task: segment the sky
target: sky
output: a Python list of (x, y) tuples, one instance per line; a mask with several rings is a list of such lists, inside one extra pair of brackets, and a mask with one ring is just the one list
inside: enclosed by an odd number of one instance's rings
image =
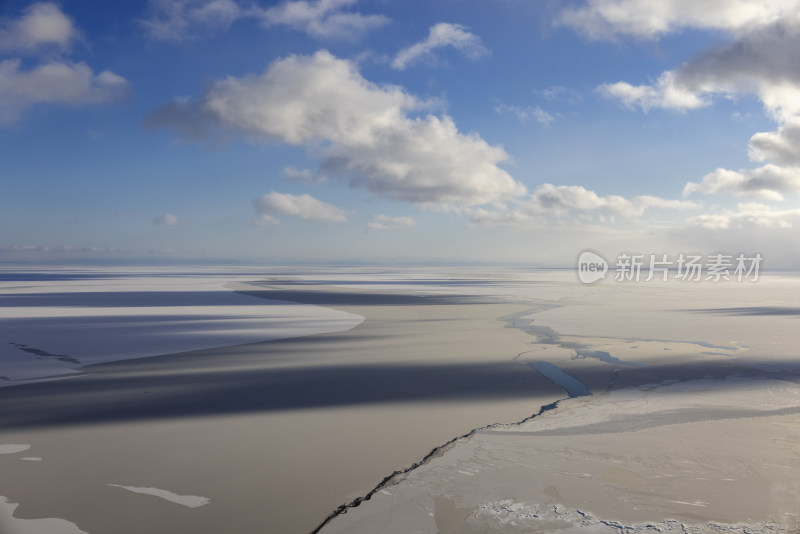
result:
[(0, 2), (0, 262), (153, 261), (222, 261), (284, 263), (497, 263), (536, 267), (572, 265), (579, 251), (590, 248), (612, 258), (621, 253), (762, 253), (766, 268), (800, 269), (800, 62), (800, 0), (660, 0), (522, 1), (390, 0), (191, 0)]

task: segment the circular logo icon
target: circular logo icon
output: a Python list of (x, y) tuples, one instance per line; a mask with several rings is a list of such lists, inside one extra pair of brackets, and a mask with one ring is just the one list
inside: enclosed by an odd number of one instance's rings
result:
[(578, 255), (576, 268), (579, 280), (585, 284), (591, 284), (604, 279), (608, 271), (608, 262), (597, 252), (590, 250), (584, 250)]

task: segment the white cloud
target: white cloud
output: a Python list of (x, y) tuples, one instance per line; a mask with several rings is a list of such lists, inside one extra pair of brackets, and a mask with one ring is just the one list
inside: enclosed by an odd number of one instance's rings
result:
[(461, 135), (451, 117), (428, 116), (424, 119), (410, 120), (406, 118), (388, 127), (381, 127), (375, 133), (375, 140), (367, 144), (349, 145), (337, 144), (331, 147), (325, 168), (333, 172), (353, 174), (350, 182), (353, 186), (366, 189), (375, 194), (403, 201), (425, 204), (446, 204), (475, 205), (524, 194), (526, 188), (497, 165), (509, 158), (501, 147), (491, 146), (476, 134)]
[[(579, 211), (584, 212), (598, 209), (608, 204), (610, 197), (602, 198), (593, 191), (587, 189), (582, 186), (556, 186), (552, 184), (543, 184), (534, 191), (526, 204), (527, 211), (535, 213), (546, 213), (563, 214), (568, 212)], [(623, 197), (613, 197), (619, 199)]]
[(0, 51), (9, 52), (34, 52), (45, 47), (55, 47), (64, 51), (69, 50), (73, 42), (80, 38), (80, 34), (70, 18), (65, 15), (57, 4), (49, 2), (34, 3), (27, 7), (20, 18), (0, 20)]
[(665, 71), (654, 83), (647, 85), (633, 85), (624, 81), (602, 85), (598, 89), (605, 96), (618, 99), (630, 107), (638, 106), (645, 110), (652, 108), (663, 108), (677, 110), (693, 109), (710, 104), (710, 98), (716, 95), (730, 96), (740, 94), (756, 94), (767, 112), (776, 120), (784, 121), (800, 113), (800, 65), (796, 62), (794, 51), (800, 47), (800, 18), (792, 17), (752, 29), (739, 35), (731, 42), (723, 46), (711, 48), (695, 56), (675, 70)]
[(790, 119), (775, 132), (762, 132), (754, 134), (750, 140), (749, 146), (751, 159), (758, 161), (771, 160), (781, 165), (792, 166), (800, 166), (800, 117), (795, 117)]
[[(18, 120), (32, 106), (43, 104), (83, 105), (106, 102), (120, 98), (128, 92), (129, 84), (123, 77), (109, 71), (103, 71), (96, 75), (86, 63), (57, 59), (42, 62), (38, 59), (23, 67), (23, 60), (19, 57), (0, 59), (0, 125), (10, 124)], [(80, 32), (71, 20), (55, 2), (40, 2), (29, 5), (18, 18), (0, 19), (0, 52), (21, 55), (42, 53), (54, 59), (53, 51), (68, 52), (74, 42), (82, 38)]]
[(768, 81), (759, 83), (758, 95), (762, 102), (766, 111), (777, 121), (786, 121), (800, 113), (800, 86), (797, 81), (786, 81), (770, 82)]
[(679, 111), (703, 107), (711, 104), (708, 100), (703, 98), (703, 95), (692, 92), (675, 83), (675, 72), (667, 71), (662, 74), (655, 83), (648, 85), (633, 85), (626, 82), (618, 82), (610, 84), (604, 84), (598, 87), (598, 91), (605, 97), (619, 100), (629, 108), (639, 107), (645, 111), (655, 108), (671, 109)]
[(182, 40), (197, 36), (199, 31), (208, 32), (227, 29), (234, 22), (246, 14), (238, 3), (232, 0), (149, 0), (148, 4), (149, 18), (140, 21), (145, 30), (151, 38), (159, 40)]
[(536, 93), (548, 101), (554, 101), (563, 100), (573, 104), (583, 100), (583, 95), (580, 90), (554, 85), (541, 90), (535, 90)]
[(502, 104), (495, 107), (495, 112), (501, 114), (511, 114), (517, 117), (518, 120), (524, 124), (526, 124), (534, 120), (546, 126), (555, 120), (555, 117), (538, 106), (532, 107), (521, 107), (510, 105)]
[(739, 32), (772, 23), (781, 18), (796, 14), (800, 8), (800, 0), (707, 0), (696, 2), (681, 0), (588, 0), (582, 7), (568, 8), (561, 12), (558, 23), (575, 27), (591, 38), (610, 38), (619, 34), (650, 38), (687, 28), (712, 29)]
[(336, 58), (325, 50), (310, 56), (292, 56), (273, 62), (263, 74), (227, 79), (211, 84), (204, 96), (195, 102), (174, 101), (150, 114), (146, 121), (149, 126), (170, 126), (189, 136), (202, 134), (210, 124), (264, 139), (276, 139), (288, 143), (322, 145), (326, 158), (321, 167), (326, 174), (349, 176), (351, 186), (366, 189), (379, 196), (416, 203), (474, 205), (515, 197), (525, 193), (525, 188), (497, 165), (509, 159), (507, 153), (500, 147), (490, 145), (478, 135), (460, 133), (451, 117), (430, 115), (420, 117), (411, 114), (432, 106), (395, 86), (379, 86), (364, 79), (353, 62)]
[(713, 230), (752, 228), (780, 228), (785, 229), (792, 228), (793, 224), (800, 219), (800, 209), (786, 210), (777, 210), (767, 205), (756, 203), (742, 203), (737, 206), (737, 211), (728, 210), (722, 213), (701, 215), (690, 219), (690, 225)]
[(490, 209), (484, 208), (472, 208), (466, 213), (469, 217), (470, 222), (478, 225), (506, 227), (512, 227), (529, 226), (535, 224), (543, 224), (547, 221), (542, 217), (537, 217), (521, 209), (510, 209), (504, 205), (495, 206)]
[(720, 47), (714, 47), (699, 54), (676, 70), (676, 82), (689, 91), (697, 91), (738, 94), (756, 93), (767, 111), (774, 119), (784, 121), (800, 112), (800, 66), (793, 51), (800, 47), (800, 19), (796, 15), (765, 26), (756, 28), (736, 37), (732, 42)]
[(379, 231), (395, 229), (414, 226), (415, 223), (413, 218), (404, 216), (394, 217), (387, 216), (387, 215), (380, 214), (372, 217), (372, 220), (367, 224), (366, 231)]
[(128, 81), (107, 70), (96, 75), (86, 63), (53, 62), (37, 66), (29, 70), (23, 70), (19, 59), (0, 60), (0, 123), (9, 124), (17, 120), (30, 107), (37, 104), (57, 104), (80, 105), (108, 102), (124, 96), (129, 90)]
[(695, 209), (700, 206), (693, 202), (682, 200), (669, 200), (647, 195), (636, 196), (630, 199), (617, 195), (601, 196), (596, 193), (581, 186), (558, 186), (551, 184), (543, 184), (536, 189), (527, 201), (525, 209), (531, 213), (538, 214), (561, 214), (605, 210), (613, 214), (627, 216), (640, 216), (649, 208), (657, 208), (683, 210), (688, 209)]
[(266, 26), (285, 25), (319, 38), (351, 38), (359, 36), (369, 31), (383, 26), (389, 22), (388, 18), (382, 15), (365, 15), (359, 12), (343, 11), (344, 8), (354, 5), (357, 0), (317, 0), (316, 2), (308, 1), (290, 1), (263, 11), (258, 16)]
[(283, 170), (284, 173), (290, 180), (303, 183), (312, 184), (318, 184), (326, 182), (327, 178), (325, 175), (318, 172), (314, 172), (308, 169), (296, 169), (290, 166), (286, 166)]
[(381, 15), (367, 15), (345, 9), (355, 4), (357, 0), (344, 0), (290, 1), (265, 9), (252, 4), (233, 0), (149, 0), (149, 17), (141, 22), (147, 33), (154, 39), (179, 41), (196, 37), (199, 32), (210, 32), (226, 30), (237, 20), (250, 19), (260, 22), (264, 27), (287, 26), (318, 38), (337, 38), (352, 39), (388, 23), (390, 19)]
[(701, 208), (699, 204), (690, 201), (665, 199), (659, 197), (644, 195), (628, 198), (617, 195), (602, 196), (582, 186), (558, 186), (551, 184), (542, 184), (529, 197), (518, 202), (515, 208), (511, 209), (504, 205), (497, 205), (491, 209), (479, 208), (466, 211), (473, 223), (496, 225), (512, 225), (545, 224), (563, 217), (579, 218), (588, 222), (595, 215), (600, 222), (613, 222), (616, 216), (627, 217), (641, 217), (648, 209), (689, 210)]
[(166, 213), (154, 219), (152, 222), (157, 225), (174, 225), (178, 224), (179, 220), (177, 217), (169, 213)]
[(760, 22), (752, 28), (741, 26), (721, 26), (736, 33), (730, 43), (709, 49), (695, 56), (675, 70), (664, 72), (654, 84), (635, 86), (623, 81), (597, 88), (605, 96), (618, 99), (630, 107), (640, 107), (645, 111), (651, 108), (664, 108), (682, 111), (708, 105), (715, 95), (731, 97), (742, 94), (755, 94), (760, 100), (766, 113), (780, 124), (777, 131), (756, 133), (750, 138), (749, 153), (751, 160), (768, 163), (756, 168), (736, 171), (720, 168), (704, 176), (700, 182), (688, 182), (683, 190), (684, 197), (697, 192), (709, 194), (730, 194), (780, 201), (787, 192), (800, 192), (800, 67), (795, 52), (800, 46), (800, 19), (795, 12), (788, 14), (783, 11), (789, 3), (773, 3), (769, 16), (751, 11)]
[(279, 193), (273, 191), (260, 198), (253, 200), (253, 204), (257, 212), (262, 215), (261, 221), (273, 222), (273, 218), (268, 214), (272, 213), (283, 214), (295, 216), (305, 220), (309, 220), (329, 222), (343, 222), (347, 220), (347, 212), (331, 204), (325, 203), (306, 194), (298, 195)]
[(465, 26), (459, 24), (445, 23), (438, 23), (430, 28), (428, 37), (424, 40), (402, 50), (397, 54), (392, 62), (392, 67), (399, 70), (403, 70), (423, 57), (430, 57), (435, 49), (449, 46), (458, 50), (470, 58), (478, 58), (489, 53), (479, 37), (469, 32)]
[(261, 226), (276, 225), (280, 224), (279, 219), (267, 214), (260, 214), (259, 217), (252, 222), (252, 226)]
[(792, 167), (781, 167), (771, 163), (755, 169), (746, 169), (735, 171), (719, 168), (703, 177), (699, 183), (693, 182), (687, 183), (683, 191), (683, 196), (686, 197), (696, 192), (711, 194), (727, 193), (767, 200), (782, 201), (784, 193), (800, 191), (800, 168)]
[(760, 27), (739, 37), (732, 43), (700, 54), (678, 69), (678, 78), (685, 87), (711, 91), (735, 93), (755, 93), (762, 102), (766, 113), (781, 124), (777, 131), (755, 133), (749, 141), (749, 155), (752, 160), (761, 162), (772, 161), (758, 168), (735, 171), (720, 168), (704, 176), (700, 183), (688, 182), (684, 190), (684, 196), (697, 191), (705, 193), (729, 193), (762, 199), (781, 200), (784, 194), (800, 192), (800, 116), (800, 68), (793, 53), (800, 45), (800, 21), (796, 16)]

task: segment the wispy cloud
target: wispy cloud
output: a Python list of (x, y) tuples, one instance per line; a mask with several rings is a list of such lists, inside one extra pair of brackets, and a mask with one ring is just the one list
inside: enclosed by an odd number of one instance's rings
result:
[(525, 194), (525, 187), (497, 165), (509, 159), (503, 148), (490, 145), (478, 135), (460, 133), (450, 116), (412, 117), (410, 113), (428, 108), (430, 103), (416, 98), (397, 86), (379, 86), (364, 79), (353, 62), (336, 58), (324, 50), (310, 56), (293, 56), (273, 62), (263, 74), (227, 79), (212, 83), (204, 95), (196, 101), (174, 101), (151, 113), (145, 122), (150, 126), (174, 128), (188, 137), (203, 135), (210, 125), (266, 140), (277, 139), (293, 145), (326, 143), (325, 156), (321, 169), (327, 175), (349, 177), (351, 186), (365, 189), (377, 195), (407, 202), (468, 205), (481, 204)]
[(283, 171), (287, 178), (293, 181), (310, 184), (319, 184), (327, 181), (327, 177), (323, 174), (306, 169), (296, 169), (291, 166), (285, 166)]
[(434, 50), (445, 47), (453, 47), (468, 57), (474, 59), (484, 56), (489, 53), (479, 37), (473, 34), (463, 25), (448, 23), (438, 23), (430, 28), (428, 37), (422, 41), (414, 44), (400, 51), (392, 61), (392, 67), (399, 70), (403, 70), (412, 64), (425, 57), (432, 58)]
[(155, 40), (174, 41), (188, 40), (202, 35), (227, 30), (236, 20), (247, 19), (255, 20), (267, 28), (286, 26), (316, 38), (354, 40), (369, 31), (389, 23), (389, 19), (383, 15), (365, 14), (347, 9), (356, 4), (357, 0), (325, 0), (307, 1), (301, 0), (289, 1), (265, 9), (253, 4), (232, 0), (150, 0), (148, 6), (148, 17), (140, 21), (148, 35)]
[(647, 195), (641, 195), (629, 198), (618, 195), (603, 196), (582, 186), (555, 185), (546, 183), (536, 188), (531, 195), (514, 203), (513, 208), (501, 203), (490, 208), (477, 208), (464, 211), (473, 223), (497, 226), (524, 226), (532, 224), (544, 224), (556, 221), (563, 217), (580, 218), (585, 221), (595, 219), (602, 222), (613, 222), (615, 217), (641, 217), (648, 209), (685, 210), (694, 210), (702, 207), (698, 203), (684, 200), (668, 199)]
[(413, 218), (404, 216), (394, 217), (380, 214), (372, 217), (372, 220), (367, 225), (365, 229), (367, 232), (390, 230), (414, 226), (415, 223)]
[(307, 194), (297, 195), (273, 192), (252, 201), (255, 208), (262, 217), (260, 221), (274, 222), (277, 220), (270, 214), (281, 214), (294, 216), (306, 220), (329, 222), (343, 222), (347, 220), (347, 212), (331, 204), (323, 202)]
[(167, 40), (178, 41), (196, 37), (203, 33), (209, 33), (227, 29), (237, 20), (246, 15), (246, 11), (235, 0), (148, 0), (148, 17), (140, 21), (142, 26), (150, 37), (157, 40)]
[(351, 39), (359, 37), (365, 33), (385, 25), (390, 21), (384, 15), (364, 14), (344, 9), (357, 4), (356, 0), (319, 0), (315, 2), (309, 1), (290, 1), (255, 14), (267, 26), (284, 25), (318, 38), (337, 38)]
[(800, 209), (779, 210), (767, 205), (758, 203), (740, 203), (737, 210), (726, 210), (721, 213), (713, 214), (706, 214), (691, 218), (688, 222), (694, 226), (714, 230), (750, 228), (780, 228), (785, 229), (792, 228), (795, 222), (800, 221)]
[(263, 227), (261, 226), (280, 225), (280, 220), (275, 217), (265, 213), (261, 213), (256, 219), (252, 221), (252, 226)]
[(175, 225), (179, 223), (179, 219), (175, 216), (169, 213), (166, 213), (154, 219), (152, 222), (157, 225)]
[(535, 214), (551, 214), (562, 215), (570, 213), (605, 210), (612, 214), (627, 216), (641, 216), (648, 208), (677, 209), (675, 210), (695, 209), (699, 207), (698, 203), (682, 200), (673, 200), (647, 195), (642, 195), (628, 198), (618, 195), (602, 196), (582, 186), (558, 186), (551, 184), (543, 184), (536, 189), (525, 204), (525, 209), (529, 212)]
[(521, 123), (526, 124), (535, 121), (546, 126), (554, 121), (555, 117), (538, 106), (530, 106), (524, 107), (502, 104), (495, 107), (495, 112), (499, 114), (509, 114), (515, 116)]

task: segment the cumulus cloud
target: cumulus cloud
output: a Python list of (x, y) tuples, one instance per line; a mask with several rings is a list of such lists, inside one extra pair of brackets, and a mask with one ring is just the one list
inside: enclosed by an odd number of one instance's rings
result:
[(367, 223), (366, 230), (367, 232), (388, 230), (414, 226), (415, 223), (413, 218), (404, 216), (394, 217), (387, 216), (387, 215), (380, 214), (372, 217), (371, 221)]
[(154, 219), (152, 222), (157, 225), (174, 225), (178, 224), (179, 220), (177, 217), (169, 213), (166, 213)]
[(678, 72), (679, 83), (690, 89), (733, 93), (752, 92), (760, 98), (767, 113), (781, 125), (775, 132), (760, 132), (753, 135), (749, 143), (749, 154), (752, 161), (771, 162), (757, 168), (734, 171), (720, 168), (705, 176), (699, 183), (688, 182), (684, 190), (685, 195), (697, 191), (705, 193), (728, 193), (762, 199), (781, 200), (786, 193), (800, 192), (800, 116), (800, 69), (791, 51), (800, 47), (800, 19), (790, 17), (758, 28), (737, 38), (733, 43), (709, 50), (697, 56), (681, 67)]
[(196, 37), (199, 32), (211, 33), (228, 29), (238, 19), (254, 19), (266, 27), (287, 26), (317, 38), (356, 38), (371, 30), (387, 24), (389, 19), (381, 15), (366, 15), (359, 12), (346, 10), (357, 0), (344, 0), (290, 1), (265, 9), (252, 4), (233, 0), (149, 0), (148, 17), (140, 22), (152, 39), (178, 41)]
[(495, 107), (494, 112), (501, 114), (510, 114), (516, 117), (521, 123), (526, 124), (534, 120), (546, 126), (554, 121), (555, 117), (538, 106), (532, 107), (521, 107), (510, 105), (502, 104)]
[(27, 70), (21, 68), (21, 61), (17, 59), (0, 60), (0, 123), (9, 124), (17, 120), (29, 108), (37, 104), (57, 104), (80, 105), (108, 102), (120, 98), (128, 92), (129, 84), (125, 79), (109, 71), (104, 71), (96, 75), (89, 66), (84, 63), (58, 62), (47, 63)]
[(676, 71), (676, 82), (690, 91), (698, 91), (724, 93), (755, 93), (763, 103), (766, 111), (777, 120), (785, 120), (800, 112), (800, 66), (793, 51), (800, 47), (800, 21), (795, 17), (752, 30), (736, 38), (733, 42), (707, 50), (694, 57)]
[(800, 219), (800, 209), (786, 210), (778, 210), (770, 206), (759, 203), (740, 203), (736, 211), (728, 210), (718, 214), (705, 214), (693, 218), (689, 221), (691, 225), (707, 229), (716, 230), (750, 228), (781, 228), (785, 229), (792, 228), (793, 224)]
[(687, 183), (683, 191), (684, 198), (696, 192), (708, 194), (728, 193), (767, 200), (782, 200), (784, 193), (800, 191), (800, 168), (792, 167), (782, 167), (772, 164), (768, 164), (758, 168), (735, 171), (719, 168), (703, 177), (699, 183), (693, 182)]
[(28, 109), (38, 104), (64, 104), (76, 106), (106, 102), (120, 98), (128, 92), (129, 84), (125, 79), (109, 70), (97, 74), (85, 63), (54, 58), (53, 51), (61, 53), (68, 52), (74, 42), (81, 39), (81, 34), (72, 21), (56, 3), (41, 2), (30, 5), (16, 18), (0, 19), (0, 53), (36, 56), (44, 52), (51, 59), (42, 62), (40, 57), (24, 66), (21, 57), (0, 58), (0, 125), (7, 125), (19, 120)]
[(189, 135), (203, 135), (208, 124), (265, 140), (279, 140), (290, 144), (322, 146), (325, 158), (320, 168), (327, 174), (349, 177), (351, 185), (396, 200), (418, 203), (470, 205), (481, 204), (525, 194), (525, 188), (498, 165), (509, 158), (501, 147), (490, 145), (478, 135), (461, 133), (451, 118), (445, 115), (416, 115), (432, 106), (395, 86), (380, 86), (364, 79), (353, 62), (336, 58), (325, 50), (310, 56), (291, 56), (273, 62), (263, 74), (228, 78), (211, 84), (204, 95), (196, 101), (174, 101), (151, 113), (146, 120), (148, 126), (167, 126)]
[(800, 116), (790, 119), (775, 132), (762, 132), (754, 134), (750, 140), (749, 146), (751, 159), (758, 161), (770, 160), (780, 165), (800, 167)]
[(563, 9), (557, 23), (574, 27), (589, 37), (597, 39), (611, 38), (617, 35), (629, 35), (644, 38), (652, 38), (686, 28), (710, 29), (737, 32), (772, 23), (784, 17), (797, 13), (800, 8), (800, 0), (705, 0), (701, 2), (689, 2), (682, 0), (661, 0), (657, 2), (649, 0), (588, 0), (583, 6)]
[(611, 221), (615, 216), (628, 217), (641, 216), (649, 209), (688, 210), (701, 208), (699, 204), (690, 201), (666, 199), (654, 196), (642, 195), (629, 198), (617, 195), (602, 196), (582, 186), (555, 185), (547, 183), (540, 186), (528, 197), (522, 200), (512, 209), (505, 205), (498, 205), (491, 209), (481, 208), (473, 209), (467, 212), (472, 222), (493, 225), (520, 225), (543, 222), (551, 219), (565, 216), (580, 217), (587, 220), (594, 214), (600, 222)]
[(0, 20), (0, 52), (14, 52), (29, 53), (38, 51), (51, 46), (63, 51), (69, 50), (74, 41), (80, 38), (80, 34), (70, 18), (64, 14), (57, 4), (49, 2), (33, 3), (25, 9), (20, 18)]
[(785, 9), (790, 3), (776, 2), (770, 5), (769, 14), (756, 6), (748, 13), (759, 22), (752, 27), (725, 23), (720, 27), (735, 32), (730, 42), (703, 51), (676, 69), (664, 72), (655, 82), (647, 85), (633, 85), (623, 81), (598, 87), (600, 94), (620, 101), (629, 107), (638, 107), (646, 111), (655, 107), (681, 111), (707, 106), (716, 96), (729, 97), (745, 94), (754, 94), (759, 98), (766, 114), (780, 124), (775, 132), (760, 132), (753, 135), (749, 143), (750, 159), (767, 164), (756, 168), (735, 170), (720, 168), (707, 174), (698, 182), (688, 182), (683, 190), (684, 197), (697, 192), (708, 194), (731, 194), (767, 200), (782, 200), (784, 194), (800, 191), (800, 85), (800, 67), (793, 52), (800, 47), (800, 18)]
[(282, 214), (294, 216), (307, 220), (330, 222), (343, 222), (347, 220), (347, 212), (331, 204), (323, 202), (307, 194), (299, 195), (280, 193), (273, 191), (253, 201), (254, 208), (262, 216), (259, 221), (273, 222), (277, 220), (269, 214)]
[(793, 53), (800, 45), (800, 20), (793, 17), (757, 28), (736, 37), (731, 43), (709, 49), (692, 58), (677, 69), (662, 73), (654, 83), (642, 85), (633, 85), (625, 81), (599, 86), (599, 91), (607, 97), (618, 99), (630, 107), (640, 107), (645, 110), (652, 108), (680, 110), (692, 109), (708, 105), (714, 95), (756, 94), (767, 112), (777, 120), (784, 121), (800, 112), (800, 69)]
[(479, 58), (489, 53), (479, 37), (469, 32), (465, 26), (459, 24), (445, 23), (438, 23), (430, 28), (428, 37), (422, 41), (414, 44), (402, 50), (397, 54), (392, 62), (392, 67), (401, 71), (424, 57), (432, 57), (433, 50), (444, 47), (453, 47), (470, 58)]

